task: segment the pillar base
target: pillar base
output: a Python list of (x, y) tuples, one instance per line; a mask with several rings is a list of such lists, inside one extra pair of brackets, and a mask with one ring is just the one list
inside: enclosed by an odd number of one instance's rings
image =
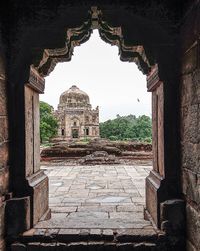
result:
[(27, 180), (29, 185), (31, 201), (31, 220), (32, 218), (31, 226), (34, 226), (43, 216), (49, 212), (48, 203), (49, 205), (48, 191), (49, 189), (48, 178), (41, 169), (38, 172), (28, 177)]
[(164, 200), (161, 190), (163, 191), (164, 182), (163, 177), (159, 175), (156, 171), (152, 170), (149, 175), (146, 179), (146, 209), (145, 209), (147, 212), (146, 217), (148, 217), (148, 213), (150, 215), (153, 221), (158, 228), (160, 228), (161, 223), (160, 222), (160, 203)]

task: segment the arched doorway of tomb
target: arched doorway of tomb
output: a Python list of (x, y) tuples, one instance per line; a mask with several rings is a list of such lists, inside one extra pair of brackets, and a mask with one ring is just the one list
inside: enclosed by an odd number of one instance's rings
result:
[[(160, 215), (161, 211), (161, 204), (170, 199), (179, 197), (179, 183), (174, 181), (178, 180), (176, 165), (178, 156), (174, 150), (176, 148), (177, 122), (172, 111), (173, 105), (176, 106), (176, 97), (172, 84), (173, 67), (167, 68), (166, 64), (171, 62), (170, 57), (174, 50), (167, 44), (162, 44), (165, 37), (161, 31), (160, 35), (162, 38), (159, 45), (159, 40), (157, 45), (158, 51), (153, 47), (157, 43), (152, 44), (144, 39), (144, 43), (147, 49), (140, 42), (133, 38), (134, 31), (127, 29), (125, 22), (123, 26), (115, 25), (119, 23), (112, 11), (105, 12), (95, 7), (90, 8), (87, 18), (82, 25), (75, 28), (70, 27), (65, 30), (65, 42), (62, 48), (51, 46), (51, 49), (43, 49), (45, 45), (41, 45), (40, 51), (31, 63), (30, 70), (30, 75), (23, 90), (19, 95), (23, 94), (24, 101), (19, 106), (24, 109), (25, 116), (23, 121), (24, 136), (23, 143), (25, 143), (24, 156), (23, 171), (19, 173), (18, 180), (23, 180), (19, 188), (15, 182), (11, 186), (18, 187), (18, 195), (25, 194), (30, 196), (30, 225), (36, 224), (41, 217), (48, 212), (48, 179), (40, 169), (39, 160), (40, 156), (39, 151), (39, 93), (44, 92), (44, 77), (50, 73), (58, 62), (69, 61), (72, 56), (74, 47), (88, 40), (93, 29), (98, 28), (101, 37), (104, 41), (118, 46), (121, 61), (126, 61), (135, 62), (143, 73), (147, 75), (147, 90), (152, 92), (152, 110), (153, 132), (153, 169), (146, 180), (146, 217), (150, 219), (160, 228), (162, 219)], [(147, 20), (145, 22), (140, 20), (142, 25), (149, 28)], [(136, 41), (132, 45), (130, 41)], [(167, 50), (163, 51), (163, 46)], [(163, 68), (166, 67), (166, 73)], [(159, 28), (156, 32), (160, 32)], [(131, 39), (128, 39), (129, 35)]]

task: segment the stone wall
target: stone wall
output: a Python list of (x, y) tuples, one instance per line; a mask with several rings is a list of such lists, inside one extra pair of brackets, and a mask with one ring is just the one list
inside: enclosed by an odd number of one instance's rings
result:
[(199, 222), (200, 216), (200, 39), (199, 41), (200, 33), (199, 21), (200, 19), (200, 4), (195, 4), (183, 22), (181, 34), (182, 45), (181, 52), (182, 56), (181, 60), (182, 64), (181, 85), (180, 84), (181, 98), (181, 156), (182, 178), (182, 188), (186, 201), (187, 238), (187, 251), (195, 251), (200, 250), (200, 226)]
[(8, 192), (9, 175), (8, 160), (8, 155), (9, 157), (8, 150), (8, 114), (7, 109), (6, 88), (5, 67), (5, 62), (2, 51), (0, 49), (0, 251), (4, 250), (4, 222), (5, 202), (6, 196), (5, 196)]

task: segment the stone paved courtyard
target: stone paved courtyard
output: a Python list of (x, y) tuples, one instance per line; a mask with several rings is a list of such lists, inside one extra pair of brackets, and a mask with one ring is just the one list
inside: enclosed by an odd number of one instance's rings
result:
[(42, 166), (49, 178), (49, 197), (50, 207), (52, 212), (52, 216), (50, 220), (42, 221), (34, 228), (90, 229), (109, 229), (134, 228), (138, 229), (151, 228), (150, 222), (144, 220), (143, 213), (145, 202), (145, 178), (151, 169), (151, 166), (142, 166), (136, 165), (132, 166), (124, 165), (108, 165), (86, 166), (60, 166)]

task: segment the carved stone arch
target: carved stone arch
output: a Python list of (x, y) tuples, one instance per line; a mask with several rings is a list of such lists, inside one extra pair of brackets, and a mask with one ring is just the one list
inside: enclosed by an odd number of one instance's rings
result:
[(88, 11), (88, 18), (80, 27), (72, 28), (68, 28), (66, 31), (66, 40), (64, 48), (50, 49), (45, 49), (43, 53), (42, 59), (36, 64), (32, 65), (41, 77), (45, 77), (51, 73), (55, 67), (57, 63), (62, 62), (66, 62), (71, 60), (75, 46), (78, 46), (87, 41), (88, 41), (92, 33), (93, 29), (98, 29), (101, 39), (107, 43), (118, 46), (120, 59), (122, 61), (135, 62), (140, 70), (145, 74), (149, 73), (151, 69), (151, 65), (146, 55), (144, 47), (141, 45), (135, 46), (126, 45), (123, 35), (123, 31), (121, 27), (113, 27), (109, 25), (103, 17), (102, 11), (95, 7), (91, 7), (91, 10)]
[[(127, 44), (124, 38), (123, 29), (119, 26), (113, 27), (107, 23), (104, 19), (103, 13), (96, 7), (92, 7), (88, 14), (88, 18), (80, 27), (74, 28), (70, 28), (66, 30), (66, 42), (64, 48), (52, 49), (45, 49), (41, 60), (36, 60), (32, 66), (28, 85), (33, 89), (39, 93), (43, 92), (44, 88), (44, 77), (50, 73), (58, 62), (70, 61), (73, 54), (74, 47), (79, 45), (85, 42), (89, 39), (93, 29), (98, 29), (101, 37), (104, 41), (112, 45), (117, 45), (119, 49), (119, 53), (121, 61), (132, 61), (136, 63), (141, 71), (148, 76), (147, 83), (148, 90), (153, 92), (153, 124), (155, 137), (153, 146), (155, 150), (154, 162), (152, 171), (147, 179), (146, 187), (147, 201), (146, 206), (147, 210), (146, 216), (152, 219), (158, 227), (161, 227), (162, 220), (160, 215), (161, 205), (164, 201), (174, 198), (178, 198), (179, 194), (179, 185), (174, 186), (177, 176), (176, 157), (171, 150), (173, 146), (175, 154), (175, 138), (170, 135), (176, 135), (176, 119), (171, 111), (177, 106), (175, 99), (177, 95), (172, 88), (171, 82), (167, 79), (160, 79), (159, 73), (161, 61), (165, 67), (169, 61), (169, 56), (171, 59), (172, 51), (170, 55), (167, 50), (162, 49), (167, 48), (168, 44), (163, 47), (158, 42), (157, 57), (155, 61), (159, 64), (154, 65), (152, 61), (148, 60), (143, 45), (135, 45)], [(37, 222), (47, 208), (48, 202), (43, 209), (38, 215), (36, 209), (39, 204), (37, 197), (38, 193), (33, 193), (32, 198), (33, 223)], [(171, 70), (175, 66), (171, 64), (173, 67), (166, 71), (168, 76), (172, 79), (174, 74)], [(29, 179), (30, 186), (35, 184)], [(41, 171), (36, 170), (39, 176)], [(161, 50), (165, 52), (158, 55)], [(34, 178), (36, 176), (33, 169)], [(25, 94), (25, 98), (29, 97)], [(161, 58), (163, 60), (157, 60)]]
[(71, 117), (71, 120), (76, 120), (74, 119), (79, 120), (80, 120), (78, 116), (74, 115)]

